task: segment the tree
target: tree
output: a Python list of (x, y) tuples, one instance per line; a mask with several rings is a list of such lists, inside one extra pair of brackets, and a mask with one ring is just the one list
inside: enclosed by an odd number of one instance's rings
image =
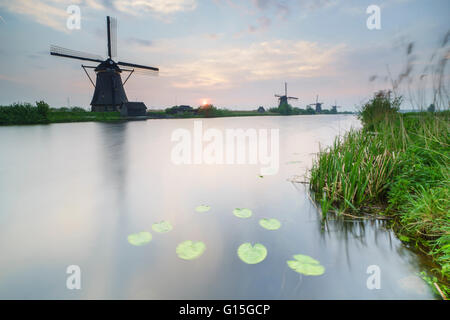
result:
[(287, 103), (283, 103), (278, 107), (279, 113), (283, 115), (287, 115), (292, 114), (293, 109), (291, 105)]
[(50, 108), (48, 104), (41, 100), (42, 101), (37, 101), (36, 104), (38, 113), (44, 117), (46, 119), (48, 115)]

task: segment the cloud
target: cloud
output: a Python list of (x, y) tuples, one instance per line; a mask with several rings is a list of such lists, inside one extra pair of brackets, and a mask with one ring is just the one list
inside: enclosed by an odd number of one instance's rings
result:
[(205, 37), (209, 39), (216, 40), (222, 37), (223, 35), (223, 33), (208, 33), (210, 34), (206, 34)]
[(271, 22), (272, 21), (268, 18), (264, 16), (264, 17), (259, 18), (256, 25), (251, 25), (248, 27), (248, 31), (251, 33), (253, 33), (265, 30), (270, 26)]
[(126, 39), (125, 38), (125, 42), (130, 45), (137, 45), (141, 47), (149, 47), (153, 45), (153, 42), (149, 40), (145, 39), (142, 39), (134, 37), (130, 37)]
[(297, 0), (293, 1), (281, 0), (252, 0), (253, 5), (257, 8), (263, 10), (274, 9), (279, 14), (283, 15), (287, 15), (289, 11), (296, 11), (297, 9), (304, 10), (313, 10), (327, 8), (336, 5), (338, 2), (338, 0)]
[(68, 14), (65, 12), (66, 7), (62, 6), (55, 6), (55, 4), (62, 2), (58, 0), (52, 0), (48, 1), (40, 0), (31, 1), (25, 0), (17, 0), (13, 1), (4, 1), (0, 2), (0, 6), (13, 13), (29, 16), (34, 21), (38, 23), (52, 28), (57, 30), (66, 32), (68, 31), (65, 26)]
[(344, 45), (338, 45), (330, 47), (323, 47), (315, 43), (304, 41), (282, 40), (274, 40), (265, 42), (255, 43), (243, 48), (227, 48), (219, 50), (207, 50), (195, 61), (181, 63), (169, 66), (162, 66), (160, 75), (172, 78), (172, 83), (175, 87), (184, 88), (218, 86), (222, 88), (235, 86), (242, 82), (259, 81), (263, 80), (310, 77), (316, 77), (333, 73), (333, 69), (329, 66), (344, 49)]
[(197, 6), (196, 0), (114, 0), (113, 5), (116, 10), (133, 15), (140, 15), (148, 13), (160, 14), (165, 15), (172, 14), (177, 12), (188, 11), (194, 10)]
[(8, 1), (0, 0), (0, 7), (1, 7), (13, 13), (27, 16), (33, 21), (56, 30), (64, 32), (69, 32), (69, 29), (66, 28), (66, 24), (69, 13), (66, 11), (69, 5), (75, 5), (86, 6), (97, 10), (104, 9), (104, 6), (96, 0), (32, 0), (34, 1), (26, 0), (20, 0)]

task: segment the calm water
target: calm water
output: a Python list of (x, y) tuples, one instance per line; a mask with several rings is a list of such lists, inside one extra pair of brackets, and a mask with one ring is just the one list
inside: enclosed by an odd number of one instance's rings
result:
[[(329, 221), (323, 226), (318, 212), (310, 201), (304, 185), (290, 182), (291, 177), (305, 173), (320, 145), (330, 144), (334, 136), (360, 124), (353, 116), (323, 116), (222, 118), (203, 120), (203, 129), (252, 128), (280, 128), (280, 171), (275, 175), (259, 178), (259, 165), (174, 165), (171, 160), (171, 132), (178, 128), (193, 129), (194, 120), (153, 120), (110, 124), (100, 123), (82, 123), (0, 127), (0, 298), (48, 299), (270, 299), (432, 299), (433, 295), (415, 273), (427, 269), (416, 254), (404, 247), (398, 239), (378, 221)], [(286, 261), (299, 252), (318, 259), (327, 271), (321, 276), (302, 276), (288, 268)], [(254, 265), (244, 264), (236, 254), (237, 247), (244, 242), (260, 242), (266, 246), (268, 254), (264, 262)], [(203, 255), (194, 261), (179, 260), (175, 252), (176, 245), (185, 240), (201, 240), (208, 246)], [(82, 290), (66, 289), (66, 268), (70, 265), (80, 265)], [(381, 290), (370, 290), (366, 288), (367, 268), (375, 264), (381, 269)], [(148, 245), (137, 247), (126, 242), (128, 234), (149, 230), (154, 238)], [(259, 227), (258, 220), (264, 217), (275, 217), (283, 223), (278, 231), (269, 231)], [(161, 220), (169, 220), (175, 228), (170, 233), (160, 234), (151, 231), (151, 224)], [(237, 206), (253, 209), (253, 216), (249, 219), (239, 219), (231, 213)], [(207, 203), (212, 207), (209, 213), (196, 213), (194, 207)]]

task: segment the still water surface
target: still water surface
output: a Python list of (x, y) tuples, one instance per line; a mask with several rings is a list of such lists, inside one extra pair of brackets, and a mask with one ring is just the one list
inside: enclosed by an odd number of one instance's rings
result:
[[(119, 123), (78, 123), (0, 127), (0, 298), (5, 299), (341, 299), (433, 299), (433, 294), (415, 274), (426, 269), (418, 255), (408, 249), (379, 221), (357, 220), (321, 222), (320, 215), (309, 199), (306, 185), (288, 181), (295, 176), (302, 176), (311, 165), (314, 153), (322, 146), (329, 145), (336, 135), (360, 124), (353, 116), (322, 116), (254, 117), (203, 119), (203, 128), (229, 129), (233, 128), (280, 129), (280, 169), (277, 175), (259, 177), (259, 165), (174, 165), (171, 160), (171, 133), (178, 128), (193, 129), (194, 119), (140, 121)], [(288, 268), (286, 260), (299, 253), (314, 257), (327, 269), (322, 276), (302, 276)], [(236, 254), (237, 247), (244, 242), (259, 242), (266, 246), (268, 254), (264, 262), (254, 265), (244, 264)], [(207, 250), (196, 260), (187, 261), (179, 259), (175, 252), (176, 245), (185, 240), (204, 241)], [(81, 290), (67, 290), (66, 285), (66, 267), (77, 264), (81, 269)], [(149, 244), (137, 247), (126, 242), (128, 234), (149, 230), (154, 237)], [(381, 289), (369, 290), (366, 285), (369, 265), (378, 265), (381, 271)], [(268, 231), (259, 226), (258, 219), (272, 216), (281, 221), (282, 227), (276, 231)], [(168, 219), (174, 227), (170, 233), (160, 234), (151, 231), (151, 224)], [(251, 208), (253, 215), (250, 219), (239, 219), (232, 214), (233, 208)], [(207, 203), (212, 209), (206, 213), (195, 212), (194, 207)]]

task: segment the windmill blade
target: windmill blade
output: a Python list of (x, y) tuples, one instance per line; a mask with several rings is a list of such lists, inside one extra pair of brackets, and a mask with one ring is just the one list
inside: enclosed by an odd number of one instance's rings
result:
[(103, 62), (103, 58), (99, 55), (92, 54), (65, 48), (59, 46), (51, 45), (50, 48), (50, 54), (52, 55), (82, 60), (95, 62), (99, 62), (99, 63)]
[(129, 67), (133, 68), (135, 73), (147, 75), (157, 75), (159, 71), (159, 68), (152, 67), (148, 66), (141, 65), (129, 63), (119, 61), (119, 62), (116, 63), (121, 66)]
[(107, 16), (107, 26), (108, 46), (108, 56), (111, 58), (117, 57), (117, 19), (113, 17)]
[(276, 95), (276, 94), (273, 96), (278, 97), (283, 97), (280, 95)]
[(298, 100), (298, 97), (286, 97), (289, 99), (293, 99)]

